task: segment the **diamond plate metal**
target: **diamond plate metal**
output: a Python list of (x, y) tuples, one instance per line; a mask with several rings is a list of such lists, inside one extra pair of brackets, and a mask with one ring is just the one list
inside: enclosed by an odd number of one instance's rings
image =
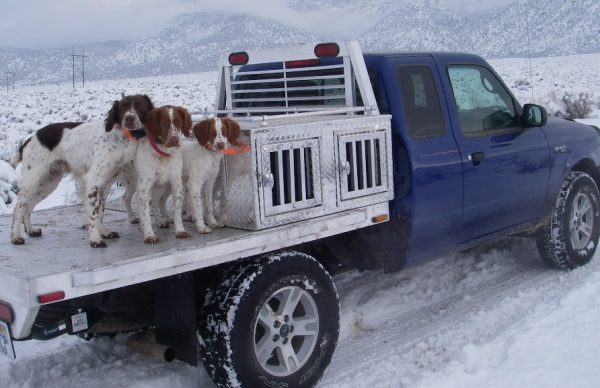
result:
[[(386, 115), (364, 116), (344, 116), (289, 117), (284, 120), (269, 118), (268, 122), (260, 122), (240, 121), (246, 140), (253, 147), (250, 153), (225, 157), (224, 194), (223, 220), (226, 226), (251, 230), (257, 230), (309, 219), (393, 199), (391, 152), (391, 117)], [(281, 152), (308, 146), (313, 154), (312, 173), (314, 181), (314, 200), (282, 204), (274, 207), (271, 185), (273, 170), (269, 156), (271, 152)], [(340, 151), (340, 145), (349, 140), (369, 140), (378, 139), (380, 143), (381, 185), (353, 195), (343, 192), (347, 186), (342, 166), (345, 161), (345, 150)]]

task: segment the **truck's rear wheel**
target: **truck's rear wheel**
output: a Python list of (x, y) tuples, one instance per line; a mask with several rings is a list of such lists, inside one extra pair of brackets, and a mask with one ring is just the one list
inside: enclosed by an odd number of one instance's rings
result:
[(588, 263), (594, 255), (600, 235), (600, 196), (597, 186), (592, 178), (587, 173), (572, 171), (566, 177), (552, 212), (550, 224), (540, 231), (536, 239), (538, 250), (544, 261), (551, 266), (563, 269), (571, 269)]
[(224, 277), (213, 294), (208, 297), (200, 317), (200, 351), (204, 365), (216, 384), (221, 387), (239, 386), (246, 387), (270, 386), (301, 387), (312, 387), (317, 383), (330, 361), (336, 346), (339, 329), (339, 304), (336, 290), (330, 276), (316, 260), (309, 256), (295, 252), (287, 252), (234, 265)]

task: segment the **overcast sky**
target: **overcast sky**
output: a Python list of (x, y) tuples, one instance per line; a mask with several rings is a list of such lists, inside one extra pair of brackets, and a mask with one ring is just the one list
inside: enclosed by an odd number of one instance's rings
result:
[[(130, 40), (149, 35), (158, 30), (176, 16), (184, 13), (205, 11), (224, 10), (234, 11), (278, 20), (286, 24), (309, 29), (319, 34), (330, 35), (343, 35), (349, 28), (358, 33), (355, 26), (362, 26), (366, 30), (379, 19), (375, 16), (366, 16), (359, 8), (350, 12), (330, 11), (321, 11), (299, 12), (291, 10), (288, 5), (290, 0), (98, 0), (1, 0), (0, 5), (0, 47), (41, 48), (72, 46), (115, 40)], [(508, 3), (515, 0), (445, 0), (453, 5), (463, 9), (472, 10), (484, 7), (488, 8)]]

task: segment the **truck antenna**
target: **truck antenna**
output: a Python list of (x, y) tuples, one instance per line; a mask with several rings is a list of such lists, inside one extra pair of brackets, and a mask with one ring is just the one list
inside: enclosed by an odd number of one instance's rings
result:
[(529, 24), (529, 20), (528, 16), (529, 12), (529, 3), (527, 0), (524, 2), (525, 4), (526, 30), (527, 40), (528, 51), (529, 71), (530, 79), (531, 97), (531, 101), (533, 104), (534, 100), (534, 94), (533, 73), (532, 69), (531, 50), (530, 33)]

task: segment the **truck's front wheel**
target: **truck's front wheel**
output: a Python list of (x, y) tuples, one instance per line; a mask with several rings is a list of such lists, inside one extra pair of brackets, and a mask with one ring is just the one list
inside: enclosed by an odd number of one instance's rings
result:
[(555, 267), (563, 269), (571, 269), (585, 264), (590, 261), (593, 256), (597, 246), (600, 234), (600, 195), (596, 183), (587, 173), (572, 171), (566, 177), (552, 212), (550, 224), (539, 232), (537, 239), (538, 250), (545, 262)]
[(200, 321), (201, 353), (206, 369), (218, 386), (223, 387), (237, 386), (248, 387), (268, 386), (279, 387), (312, 387), (320, 379), (332, 356), (337, 342), (339, 327), (339, 307), (337, 293), (330, 277), (323, 267), (312, 257), (295, 252), (288, 252), (237, 264), (227, 273), (214, 294), (207, 299)]

